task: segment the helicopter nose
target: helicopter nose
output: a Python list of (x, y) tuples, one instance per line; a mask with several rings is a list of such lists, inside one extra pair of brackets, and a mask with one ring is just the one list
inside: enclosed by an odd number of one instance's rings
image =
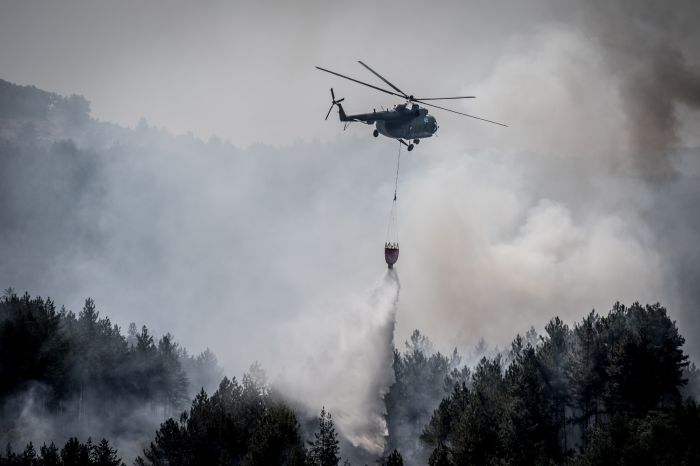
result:
[(431, 118), (431, 124), (432, 132), (435, 133), (439, 127), (438, 126), (436, 121), (435, 118)]

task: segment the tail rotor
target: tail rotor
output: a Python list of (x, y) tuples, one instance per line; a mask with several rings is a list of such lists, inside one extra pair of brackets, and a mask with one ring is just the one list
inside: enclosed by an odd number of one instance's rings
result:
[(332, 110), (335, 105), (339, 105), (343, 100), (344, 102), (344, 98), (340, 98), (339, 100), (335, 100), (335, 96), (332, 87), (330, 90), (332, 98), (332, 103), (329, 109), (325, 118), (325, 120), (327, 120)]

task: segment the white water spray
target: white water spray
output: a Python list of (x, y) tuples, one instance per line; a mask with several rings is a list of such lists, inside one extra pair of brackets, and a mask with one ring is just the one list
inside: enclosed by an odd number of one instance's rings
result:
[(355, 446), (377, 455), (382, 453), (388, 432), (385, 419), (386, 409), (383, 399), (394, 379), (392, 370), (393, 354), (393, 337), (400, 285), (396, 270), (387, 270), (384, 276), (365, 293), (339, 300), (333, 306), (313, 310), (295, 322), (287, 329), (290, 335), (286, 339), (293, 342), (284, 353), (286, 363), (277, 384), (287, 396), (301, 403), (316, 415), (323, 405), (331, 412), (339, 432)]

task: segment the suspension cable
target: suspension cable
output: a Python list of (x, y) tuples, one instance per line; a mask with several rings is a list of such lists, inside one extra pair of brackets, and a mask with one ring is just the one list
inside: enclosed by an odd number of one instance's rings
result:
[(399, 142), (399, 147), (397, 159), (396, 173), (395, 180), (395, 186), (394, 199), (392, 200), (396, 201), (397, 197), (398, 177), (399, 173), (400, 161), (401, 150), (402, 146), (401, 142)]
[(391, 243), (398, 247), (398, 239), (397, 210), (397, 197), (398, 179), (400, 167), (401, 145), (401, 141), (399, 141), (399, 147), (397, 157), (397, 161), (395, 179), (395, 187), (393, 200), (389, 218), (389, 223), (387, 227), (387, 248)]

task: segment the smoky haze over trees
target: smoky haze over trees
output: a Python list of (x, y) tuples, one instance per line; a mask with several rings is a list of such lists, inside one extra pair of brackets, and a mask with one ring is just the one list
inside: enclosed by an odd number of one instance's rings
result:
[(111, 438), (122, 452), (133, 455), (139, 451), (143, 439), (150, 435), (162, 420), (180, 413), (198, 389), (212, 389), (211, 380), (220, 377), (221, 371), (210, 352), (191, 357), (167, 334), (156, 341), (145, 326), (127, 336), (105, 316), (101, 318), (93, 300), (87, 299), (83, 308), (77, 315), (64, 309), (57, 310), (52, 300), (27, 295), (17, 296), (11, 289), (0, 300), (0, 439), (3, 443), (17, 445), (30, 439), (39, 442), (65, 442), (69, 436)]
[[(9, 447), (0, 460), (1, 466), (118, 466), (122, 463), (117, 451), (106, 438), (94, 444), (90, 435), (111, 436), (134, 459), (136, 465), (174, 465), (219, 464), (336, 466), (340, 461), (339, 442), (331, 414), (322, 409), (318, 421), (318, 431), (306, 447), (296, 415), (279, 394), (272, 392), (260, 367), (254, 364), (240, 381), (224, 377), (210, 398), (201, 383), (221, 374), (214, 356), (208, 351), (195, 358), (189, 356), (166, 334), (156, 343), (145, 326), (137, 332), (132, 323), (127, 337), (106, 318), (100, 318), (93, 301), (88, 299), (78, 316), (64, 309), (57, 311), (52, 300), (27, 295), (18, 296), (10, 289), (0, 300), (0, 427), (1, 440)], [(21, 452), (13, 452), (12, 447), (28, 439), (44, 443), (38, 450), (31, 440)], [(188, 410), (182, 410), (188, 403), (192, 386), (201, 386)], [(195, 369), (188, 374), (182, 369), (186, 364)], [(67, 436), (63, 449), (55, 444)], [(84, 443), (72, 435), (88, 438)], [(155, 438), (148, 444), (154, 430)]]
[[(394, 351), (393, 383), (385, 397), (388, 435), (383, 454), (370, 457), (384, 465), (535, 464), (608, 465), (611, 460), (634, 464), (689, 465), (700, 462), (700, 452), (695, 441), (700, 432), (700, 409), (697, 404), (700, 374), (682, 350), (684, 339), (662, 305), (617, 304), (604, 316), (592, 311), (571, 328), (556, 316), (546, 325), (544, 335), (538, 337), (531, 329), (525, 337), (517, 335), (508, 351), (483, 357), (471, 369), (455, 350), (449, 358), (435, 351), (429, 339), (415, 330), (403, 351)], [(156, 345), (145, 327), (125, 337), (107, 318), (100, 318), (90, 298), (78, 316), (62, 309), (59, 313), (50, 299), (20, 297), (8, 290), (0, 302), (0, 407), (3, 413), (0, 429), (9, 448), (0, 458), (0, 465), (121, 465), (120, 444), (137, 466), (214, 464), (337, 466), (343, 458), (364, 462), (369, 458), (338, 436), (331, 414), (323, 406), (316, 421), (298, 417), (295, 404), (267, 383), (264, 371), (256, 363), (239, 381), (225, 377), (210, 397), (202, 387), (185, 411), (189, 382), (180, 361), (212, 361), (211, 353), (191, 359), (165, 334)], [(43, 444), (38, 450), (30, 440), (22, 451), (12, 451), (12, 445), (21, 445), (30, 438)], [(94, 444), (91, 436), (111, 435)], [(215, 365), (209, 368), (209, 379), (218, 371)], [(55, 445), (64, 437), (69, 437), (61, 449)]]
[[(489, 12), (523, 35), (513, 44), (500, 45), (486, 67), (459, 68), (476, 56), (493, 55), (475, 44), (477, 29), (462, 26), (461, 21), (476, 21), (487, 7), (471, 10), (454, 2), (429, 19), (433, 27), (445, 20), (445, 29), (420, 44), (449, 58), (452, 67), (427, 67), (419, 73), (387, 63), (389, 78), (425, 76), (478, 95), (474, 102), (484, 114), (505, 116), (512, 125), (506, 133), (441, 114), (441, 135), (403, 163), (399, 204), (402, 241), (412, 253), (402, 267), (402, 278), (408, 282), (397, 328), (402, 340), (416, 327), (428, 332), (442, 349), (472, 346), (480, 337), (505, 345), (513, 329), (522, 330), (544, 317), (537, 312), (564, 300), (568, 310), (585, 298), (591, 307), (603, 308), (616, 299), (666, 302), (681, 325), (698, 332), (700, 324), (693, 310), (698, 261), (690, 245), (700, 230), (692, 210), (698, 195), (697, 141), (692, 130), (697, 114), (689, 97), (697, 74), (696, 2), (682, 1), (675, 9), (649, 1), (588, 6), (582, 2), (565, 2), (556, 7), (538, 0), (517, 5), (519, 15), (495, 1)], [(225, 350), (231, 331), (235, 340), (251, 346), (250, 334), (269, 333), (309, 307), (318, 293), (308, 293), (309, 282), (329, 293), (358, 289), (374, 279), (367, 264), (375, 263), (376, 240), (384, 231), (394, 150), (390, 141), (366, 140), (366, 127), (352, 127), (345, 134), (328, 122), (343, 141), (330, 144), (300, 143), (278, 148), (257, 145), (241, 149), (212, 138), (207, 144), (187, 136), (174, 137), (143, 122), (132, 131), (92, 120), (79, 127), (58, 121), (58, 113), (42, 110), (54, 123), (51, 134), (34, 125), (46, 143), (41, 150), (80, 158), (93, 153), (99, 161), (85, 183), (62, 196), (49, 173), (62, 173), (61, 167), (23, 165), (25, 184), (30, 186), (14, 205), (12, 222), (26, 222), (30, 212), (50, 226), (30, 236), (10, 232), (14, 242), (4, 242), (9, 262), (19, 249), (36, 252), (28, 260), (41, 265), (42, 277), (12, 265), (2, 282), (24, 289), (38, 289), (77, 309), (86, 295), (120, 310), (105, 309), (122, 325), (139, 320), (137, 305), (158, 310), (157, 301), (168, 298), (170, 306), (146, 324), (161, 334), (172, 330), (192, 349), (210, 344), (225, 364), (240, 373), (250, 362), (238, 352)], [(236, 104), (234, 113), (247, 119), (246, 125), (226, 123), (235, 145), (249, 127), (268, 129), (303, 122), (308, 135), (325, 128), (299, 113), (306, 109), (283, 100), (263, 100), (265, 118), (256, 118), (252, 104)], [(654, 115), (673, 122), (658, 162), (660, 177), (654, 178), (638, 153), (640, 129)], [(662, 44), (681, 57), (679, 67), (648, 64), (650, 44)], [(633, 74), (657, 86), (628, 100), (623, 89)], [(301, 96), (323, 95), (323, 111), (329, 82), (312, 75)], [(227, 325), (235, 304), (250, 311), (236, 315), (257, 330), (247, 333)], [(204, 320), (191, 326), (188, 317), (204, 300), (209, 304), (211, 327)], [(652, 69), (682, 75), (684, 85), (669, 86), (667, 80), (651, 79)], [(245, 84), (218, 89), (214, 107), (223, 107), (217, 97), (250, 88)], [(528, 14), (552, 10), (551, 23), (533, 23)], [(315, 62), (309, 59), (283, 64), (291, 69), (311, 68)], [(45, 263), (58, 250), (65, 258), (66, 267)], [(3, 128), (23, 128), (27, 120), (3, 120)], [(632, 111), (635, 103), (650, 110), (657, 99), (663, 111)], [(280, 90), (306, 79), (282, 81), (275, 77)], [(392, 30), (401, 22), (370, 19)], [(4, 141), (16, 145), (15, 131), (6, 131)], [(64, 241), (51, 240), (49, 232), (63, 235)], [(275, 360), (259, 347), (260, 359)], [(72, 139), (75, 149), (58, 144)], [(175, 283), (180, 295), (167, 292)], [(68, 239), (80, 237), (80, 248)], [(117, 289), (139, 290), (120, 294)]]
[[(18, 10), (37, 7), (31, 2), (8, 3), (0, 16), (3, 63), (26, 83), (64, 73), (64, 82), (109, 81), (109, 96), (138, 106), (159, 89), (215, 105), (201, 120), (217, 120), (235, 141), (290, 141), (290, 134), (339, 134), (337, 125), (308, 125), (327, 108), (327, 81), (312, 74), (312, 65), (366, 59), (400, 85), (431, 80), (478, 95), (478, 112), (512, 123), (506, 134), (441, 116), (441, 136), (402, 161), (399, 208), (402, 232), (401, 307), (396, 324), (397, 341), (410, 341), (394, 355), (392, 374), (378, 370), (391, 362), (391, 341), (341, 346), (353, 321), (331, 304), (321, 319), (309, 311), (330, 296), (349, 295), (375, 279), (373, 264), (383, 268), (380, 251), (391, 194), (395, 144), (370, 138), (366, 127), (352, 127), (334, 143), (297, 143), (277, 148), (259, 144), (243, 149), (213, 137), (206, 143), (190, 135), (175, 136), (142, 121), (132, 130), (93, 119), (88, 101), (0, 81), (0, 285), (48, 295), (78, 311), (88, 295), (99, 304), (100, 318), (59, 317), (62, 338), (54, 338), (49, 317), (22, 344), (43, 340), (67, 358), (60, 361), (41, 356), (14, 366), (20, 382), (7, 381), (12, 416), (21, 404), (20, 427), (37, 435), (27, 458), (70, 416), (81, 416), (77, 433), (64, 432), (47, 455), (65, 448), (87, 458), (103, 432), (125, 460), (142, 455), (158, 424), (170, 415), (181, 430), (188, 425), (178, 415), (204, 385), (210, 401), (221, 379), (212, 352), (179, 358), (180, 369), (165, 356), (173, 340), (157, 343), (169, 331), (196, 353), (210, 345), (231, 373), (239, 374), (257, 358), (276, 382), (284, 375), (318, 405), (299, 407), (300, 397), (291, 397), (303, 442), (312, 438), (321, 405), (332, 411), (343, 458), (358, 459), (343, 431), (352, 415), (361, 438), (362, 420), (386, 407), (386, 454), (398, 450), (391, 462), (448, 464), (464, 460), (502, 462), (576, 461), (597, 465), (612, 455), (632, 461), (691, 462), (696, 456), (685, 440), (696, 432), (696, 407), (673, 394), (673, 370), (658, 372), (665, 393), (625, 384), (646, 366), (677, 359), (673, 330), (658, 309), (612, 311), (624, 317), (593, 316), (588, 347), (576, 327), (583, 309), (607, 309), (611, 302), (663, 302), (686, 339), (682, 350), (700, 356), (699, 265), (700, 141), (697, 136), (700, 32), (700, 3), (690, 0), (664, 4), (652, 0), (603, 2), (531, 0), (513, 5), (490, 0), (489, 7), (455, 2), (428, 12), (422, 3), (408, 1), (400, 13), (391, 4), (370, 4), (374, 15), (340, 15), (332, 6), (305, 11), (296, 5), (278, 18), (263, 7), (266, 28), (235, 11), (252, 29), (230, 27), (228, 11), (216, 10), (219, 24), (202, 15), (168, 15), (166, 24), (194, 48), (167, 41), (157, 20), (129, 39), (140, 41), (126, 60), (114, 60), (109, 47), (94, 47), (108, 34), (73, 35), (62, 15), (42, 13), (49, 27), (31, 28)], [(239, 34), (234, 41), (278, 54), (280, 42), (318, 55), (275, 60), (276, 74), (242, 62), (229, 70), (187, 63), (187, 73), (164, 72), (165, 58), (147, 45), (152, 37), (182, 63), (182, 56), (214, 58), (197, 21), (218, 40), (230, 40), (216, 25)], [(84, 370), (96, 361), (74, 349), (90, 346), (83, 333), (95, 331), (101, 344), (127, 347), (126, 359), (147, 373), (130, 355), (144, 334), (157, 335), (143, 359), (155, 379), (122, 386), (99, 369)], [(501, 346), (531, 325), (540, 325), (554, 314), (559, 315), (540, 340), (524, 337), (522, 356), (515, 350), (464, 365), (458, 356), (481, 338)], [(409, 14), (420, 9), (426, 12), (415, 36), (425, 54), (421, 69), (393, 59), (405, 40)], [(104, 408), (94, 392), (108, 382), (125, 389), (125, 420), (107, 415), (105, 427), (91, 410)], [(269, 429), (255, 430), (266, 416), (251, 416), (246, 435), (284, 432), (280, 454), (297, 444), (287, 416), (274, 417)], [(330, 17), (343, 18), (345, 30), (384, 30), (388, 42), (367, 44), (332, 27), (333, 39), (325, 41)], [(183, 100), (160, 93), (160, 104), (174, 115), (191, 115)], [(698, 392), (697, 370), (685, 367), (681, 398)], [(623, 321), (622, 342), (602, 343), (598, 336)], [(98, 52), (103, 68), (76, 50), (75, 37)], [(201, 84), (211, 68), (226, 84), (192, 87), (183, 74)], [(380, 345), (389, 351), (370, 368), (358, 362)], [(442, 426), (437, 441), (420, 434), (434, 421)], [(424, 331), (445, 354), (433, 352), (413, 329)], [(359, 94), (347, 102), (362, 108), (378, 103)], [(657, 335), (634, 323), (637, 318), (666, 330)], [(98, 30), (102, 21), (68, 15)], [(336, 54), (351, 39), (353, 58)], [(597, 358), (593, 367), (576, 358), (581, 353)], [(183, 402), (181, 373), (191, 379)], [(262, 397), (254, 403), (272, 406), (281, 400)], [(288, 337), (301, 328), (305, 345)], [(224, 107), (232, 119), (210, 116)], [(156, 73), (147, 82), (139, 72), (146, 68)], [(648, 346), (647, 341), (666, 341), (667, 348)], [(239, 408), (217, 410), (224, 419)], [(249, 451), (237, 446), (234, 454), (246, 458)], [(434, 413), (444, 399), (449, 412)], [(372, 421), (374, 438), (384, 424)], [(338, 374), (349, 383), (328, 383)], [(47, 376), (50, 383), (28, 381)], [(103, 105), (103, 96), (87, 95)]]
[(434, 448), (429, 461), (430, 465), (474, 464), (557, 464), (572, 462), (576, 464), (693, 464), (700, 460), (700, 452), (694, 440), (700, 431), (700, 412), (695, 400), (684, 397), (688, 359), (681, 349), (684, 339), (661, 305), (643, 306), (636, 303), (629, 307), (617, 303), (604, 317), (592, 312), (571, 328), (558, 318), (552, 318), (538, 342), (532, 343), (517, 335), (506, 357), (484, 358), (474, 368), (469, 380), (455, 383), (450, 394), (439, 404), (421, 438)]

